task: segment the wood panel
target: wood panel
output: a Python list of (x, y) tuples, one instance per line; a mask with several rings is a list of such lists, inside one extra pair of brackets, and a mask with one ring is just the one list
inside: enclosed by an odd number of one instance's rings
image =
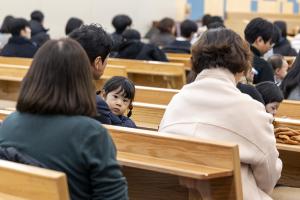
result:
[(284, 100), (280, 105), (276, 114), (276, 117), (285, 118), (287, 117), (288, 118), (300, 119), (300, 101), (288, 100)]

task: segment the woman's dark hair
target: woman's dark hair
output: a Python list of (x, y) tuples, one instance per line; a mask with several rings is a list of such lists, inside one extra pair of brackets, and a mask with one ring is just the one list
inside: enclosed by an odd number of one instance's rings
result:
[(17, 111), (45, 115), (73, 115), (96, 116), (96, 106), (94, 88), (89, 60), (82, 47), (76, 41), (69, 39), (61, 39), (59, 40), (49, 40), (41, 47), (35, 55), (32, 63), (22, 83), (19, 97), (17, 103)]
[(106, 95), (111, 92), (115, 90), (118, 90), (117, 93), (122, 95), (130, 100), (129, 111), (127, 115), (129, 118), (132, 114), (132, 110), (133, 108), (132, 103), (134, 99), (135, 93), (135, 86), (133, 82), (125, 77), (119, 76), (115, 76), (113, 77), (104, 83), (103, 90), (104, 91)]
[(37, 10), (36, 10), (32, 12), (31, 15), (31, 20), (34, 20), (40, 22), (38, 23), (42, 23), (44, 19), (44, 15), (41, 11)]
[(266, 106), (268, 104), (270, 103), (277, 102), (282, 102), (284, 98), (282, 92), (278, 86), (273, 82), (269, 81), (265, 81), (260, 83), (255, 86), (258, 91), (259, 91), (262, 96)]
[(130, 40), (139, 40), (141, 39), (141, 35), (137, 30), (133, 29), (128, 29), (126, 30), (122, 33), (122, 35), (123, 39), (127, 41)]
[(231, 73), (235, 74), (240, 72), (244, 72), (250, 69), (251, 63), (251, 56), (250, 49), (248, 43), (243, 40), (238, 34), (233, 31), (229, 29), (219, 28), (221, 29), (212, 29), (205, 32), (197, 42), (193, 45), (192, 50), (192, 62), (193, 66), (192, 68), (195, 73), (199, 74), (202, 70), (212, 68), (224, 68), (228, 69)]
[(254, 18), (248, 23), (244, 31), (245, 39), (252, 45), (259, 36), (262, 37), (262, 38), (265, 43), (272, 39), (274, 30), (274, 27), (272, 23), (262, 18)]
[(5, 17), (2, 24), (0, 31), (2, 33), (10, 33), (11, 31), (11, 26), (14, 19), (14, 17), (10, 15), (9, 15)]
[(94, 24), (90, 24), (92, 25), (83, 25), (80, 27), (76, 29), (69, 34), (69, 37), (79, 42), (86, 52), (89, 58), (91, 63), (93, 63), (95, 59), (99, 56), (101, 57), (103, 63), (111, 51), (113, 44), (112, 38), (104, 30), (100, 25)]
[(193, 35), (192, 34), (197, 32), (198, 28), (197, 24), (194, 21), (190, 20), (184, 20), (180, 25), (181, 35), (184, 37), (189, 38)]
[(165, 17), (167, 18), (162, 18), (164, 19), (160, 20), (157, 27), (161, 33), (172, 33), (172, 29), (175, 25), (175, 21), (173, 19), (169, 18)]
[(288, 98), (288, 97), (290, 93), (295, 87), (300, 86), (300, 52), (299, 52), (291, 68), (281, 83), (280, 87), (282, 90), (285, 99)]
[(73, 31), (74, 30), (80, 27), (83, 23), (83, 21), (81, 19), (73, 17), (71, 17), (67, 22), (65, 29), (65, 34), (67, 35)]
[(282, 67), (284, 58), (282, 55), (278, 54), (276, 54), (272, 55), (272, 56), (268, 58), (268, 63), (271, 64), (272, 67), (274, 72), (278, 69), (280, 69)]
[(287, 25), (285, 21), (279, 21), (281, 20), (277, 21), (273, 21), (275, 22), (273, 24), (277, 26), (280, 30), (281, 32), (281, 36), (284, 38), (288, 37), (287, 36)]
[(210, 20), (211, 16), (210, 14), (205, 14), (202, 18), (201, 22), (202, 20), (202, 26), (207, 26)]
[(125, 29), (132, 24), (132, 22), (131, 18), (127, 15), (118, 15), (114, 17), (112, 21), (112, 25), (113, 25), (115, 29), (118, 34), (122, 34)]
[(278, 45), (282, 37), (281, 35), (281, 31), (275, 24), (273, 27), (273, 32), (272, 41), (275, 45), (276, 46)]
[(10, 31), (13, 36), (20, 36), (20, 33), (22, 29), (23, 31), (26, 27), (30, 27), (30, 25), (28, 21), (26, 19), (22, 18), (16, 18), (14, 19), (13, 19), (11, 24)]

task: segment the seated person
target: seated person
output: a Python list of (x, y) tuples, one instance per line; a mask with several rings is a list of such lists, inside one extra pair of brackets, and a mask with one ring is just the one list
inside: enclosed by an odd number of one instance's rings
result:
[(278, 42), (276, 42), (273, 48), (273, 53), (275, 54), (279, 54), (283, 56), (296, 56), (297, 54), (296, 50), (292, 48), (291, 44), (290, 43), (287, 38), (287, 25), (285, 21), (275, 21), (274, 24), (275, 27), (276, 25), (279, 29), (281, 34), (279, 39)]
[(76, 41), (69, 39), (47, 41), (39, 50), (35, 56), (28, 72), (24, 77), (16, 107), (17, 111), (8, 116), (4, 121), (0, 129), (0, 143), (1, 147), (13, 147), (22, 153), (31, 157), (53, 170), (64, 172), (67, 176), (70, 195), (70, 199), (74, 200), (101, 199), (107, 199), (124, 200), (128, 199), (127, 190), (127, 184), (116, 159), (116, 148), (110, 135), (104, 127), (97, 121), (93, 119), (97, 112), (96, 108), (94, 88), (92, 78), (92, 74), (88, 57), (82, 47)]
[(152, 44), (146, 44), (141, 41), (141, 36), (139, 32), (133, 29), (128, 29), (123, 32), (122, 37), (123, 35), (123, 41), (119, 48), (119, 49), (117, 53), (114, 57), (127, 59), (146, 60), (163, 61), (168, 61), (166, 56), (164, 52), (156, 46)]
[(292, 100), (300, 100), (300, 55), (299, 52), (291, 68), (281, 83), (280, 87), (283, 93), (285, 99)]
[(274, 116), (275, 116), (280, 104), (283, 100), (284, 98), (281, 90), (280, 89), (274, 82), (266, 81), (267, 82), (262, 82), (258, 84), (255, 86), (258, 91), (259, 91), (263, 98), (264, 99), (266, 111)]
[(31, 32), (31, 41), (35, 43), (38, 47), (42, 46), (46, 41), (50, 39), (50, 37), (48, 33), (49, 29), (44, 28), (44, 14), (40, 11), (36, 10), (31, 13), (31, 19), (29, 23), (30, 24)]
[(67, 22), (65, 29), (65, 34), (68, 35), (74, 30), (78, 28), (82, 25), (83, 25), (83, 21), (81, 19), (73, 17), (71, 17)]
[(288, 68), (288, 64), (284, 58), (284, 57), (278, 54), (275, 54), (268, 59), (268, 63), (271, 64), (272, 67), (274, 72), (274, 77), (275, 83), (279, 86), (286, 75), (287, 73)]
[(168, 45), (172, 43), (175, 39), (175, 22), (173, 19), (169, 18), (163, 18), (163, 19), (159, 21), (158, 26), (159, 32), (155, 34), (152, 35), (150, 39), (150, 43), (161, 48), (163, 48)]
[(253, 18), (247, 25), (244, 31), (245, 37), (245, 38), (248, 42), (250, 45), (251, 50), (253, 54), (252, 66), (256, 71), (257, 72), (254, 76), (254, 78), (253, 83), (256, 84), (260, 82), (267, 81), (274, 81), (274, 76), (272, 68), (269, 63), (262, 58), (261, 57), (272, 48), (273, 43), (274, 27), (272, 23), (267, 21), (267, 20), (260, 18)]
[[(135, 86), (130, 80), (125, 77), (118, 76), (114, 76), (105, 83), (101, 92), (99, 92), (101, 96), (104, 100), (101, 105), (97, 104), (100, 115), (107, 117), (110, 122), (109, 124), (128, 127), (137, 128), (135, 124), (129, 117), (131, 116), (133, 107), (132, 104), (134, 98), (135, 92)], [(125, 112), (129, 110), (126, 117), (124, 116)]]
[(4, 19), (1, 26), (0, 31), (0, 52), (2, 48), (6, 45), (8, 41), (11, 36), (10, 29), (12, 22), (14, 19), (14, 17), (10, 15), (7, 15)]
[(176, 38), (176, 40), (171, 43), (163, 48), (163, 51), (169, 53), (183, 53), (190, 54), (191, 52), (190, 47), (191, 49), (191, 39), (192, 39), (194, 34), (197, 32), (198, 28), (197, 24), (194, 21), (190, 20), (184, 20), (180, 25), (180, 27), (181, 37)]
[(12, 22), (11, 26), (10, 31), (12, 35), (8, 42), (3, 48), (0, 53), (0, 56), (17, 57), (19, 57), (32, 58), (38, 49), (36, 45), (33, 44), (30, 40), (31, 36), (31, 32), (30, 25), (28, 21), (22, 18), (15, 18)]
[(121, 46), (122, 40), (122, 34), (127, 28), (131, 26), (132, 22), (132, 19), (127, 15), (118, 15), (114, 17), (112, 21), (112, 24), (115, 29), (115, 32), (111, 34), (114, 43), (113, 44), (113, 48), (112, 50), (113, 52), (118, 51), (120, 44)]

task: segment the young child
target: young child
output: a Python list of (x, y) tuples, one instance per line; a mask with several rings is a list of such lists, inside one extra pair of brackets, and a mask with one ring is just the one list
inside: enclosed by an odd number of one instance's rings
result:
[(268, 63), (270, 63), (273, 69), (274, 73), (274, 78), (275, 82), (279, 87), (280, 85), (282, 80), (283, 80), (287, 73), (288, 68), (288, 64), (284, 58), (284, 57), (278, 54), (274, 54), (268, 59)]
[(266, 111), (274, 116), (275, 116), (277, 111), (280, 104), (283, 100), (284, 98), (282, 93), (280, 89), (275, 83), (268, 81), (264, 82), (262, 82), (256, 85), (256, 88), (261, 94), (265, 103), (265, 105)]
[[(124, 77), (118, 76), (114, 76), (105, 83), (102, 90), (100, 94), (104, 101), (100, 109), (100, 115), (108, 116), (110, 124), (134, 128), (136, 128), (135, 124), (129, 117), (131, 116), (133, 107), (132, 104), (135, 94), (135, 87), (133, 83), (128, 79)], [(125, 117), (124, 115), (128, 109), (129, 111)], [(99, 112), (99, 107), (98, 110)]]

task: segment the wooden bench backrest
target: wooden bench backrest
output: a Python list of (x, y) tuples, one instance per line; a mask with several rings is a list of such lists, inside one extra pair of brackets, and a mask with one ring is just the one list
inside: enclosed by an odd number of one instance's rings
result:
[(285, 117), (297, 119), (300, 119), (300, 101), (286, 100), (284, 100), (280, 105), (278, 110), (276, 114), (276, 117), (281, 117), (279, 118)]
[(0, 64), (6, 64), (17, 65), (30, 66), (32, 62), (33, 59), (29, 58), (25, 58), (13, 57), (6, 57), (0, 56)]
[(64, 173), (58, 172), (51, 170), (20, 164), (2, 160), (0, 160), (0, 192), (6, 195), (29, 200), (69, 200), (69, 196), (67, 182), (66, 177)]
[(168, 105), (171, 100), (175, 94), (176, 94), (180, 91), (175, 89), (158, 88), (154, 87), (136, 86), (136, 90), (135, 97), (134, 101), (139, 102), (154, 104), (167, 105)]
[(175, 88), (177, 89), (182, 87), (186, 82), (186, 78), (184, 66), (182, 63), (173, 63), (153, 61), (147, 61), (137, 60), (123, 59), (111, 58), (108, 60), (108, 64), (125, 66), (129, 75), (130, 79), (138, 85), (150, 86), (161, 87)]
[(169, 62), (178, 63), (183, 63), (185, 67), (185, 70), (191, 70), (192, 66), (191, 58), (191, 54), (187, 54), (173, 53), (168, 53), (166, 54), (169, 61)]
[[(198, 180), (209, 181), (213, 199), (225, 199), (225, 195), (229, 199), (242, 199), (242, 195), (240, 173), (240, 163), (238, 150), (238, 146), (226, 143), (212, 142), (197, 139), (178, 136), (150, 131), (104, 125), (109, 131), (116, 145), (118, 152), (118, 159), (121, 165), (128, 167), (165, 174), (174, 175), (179, 177), (190, 178), (194, 180)], [(162, 197), (163, 190), (158, 191), (151, 191), (159, 195), (163, 199), (180, 199), (181, 194), (175, 191), (171, 191), (177, 193), (180, 197), (172, 198), (174, 194), (170, 193), (166, 197)], [(160, 182), (150, 184), (147, 175), (142, 175), (146, 180), (148, 186), (159, 184), (159, 188), (163, 187)], [(126, 169), (124, 174), (134, 176), (138, 179), (142, 178), (136, 174), (132, 173), (126, 174)], [(233, 191), (225, 191), (229, 189), (225, 184), (232, 184), (230, 187)], [(130, 183), (131, 177), (126, 177), (129, 181), (129, 190), (131, 185)], [(149, 193), (146, 197), (153, 195)], [(140, 179), (140, 184), (144, 184)], [(138, 184), (133, 185), (138, 187)], [(188, 199), (186, 195), (185, 199)], [(232, 177), (228, 179), (231, 175)]]

